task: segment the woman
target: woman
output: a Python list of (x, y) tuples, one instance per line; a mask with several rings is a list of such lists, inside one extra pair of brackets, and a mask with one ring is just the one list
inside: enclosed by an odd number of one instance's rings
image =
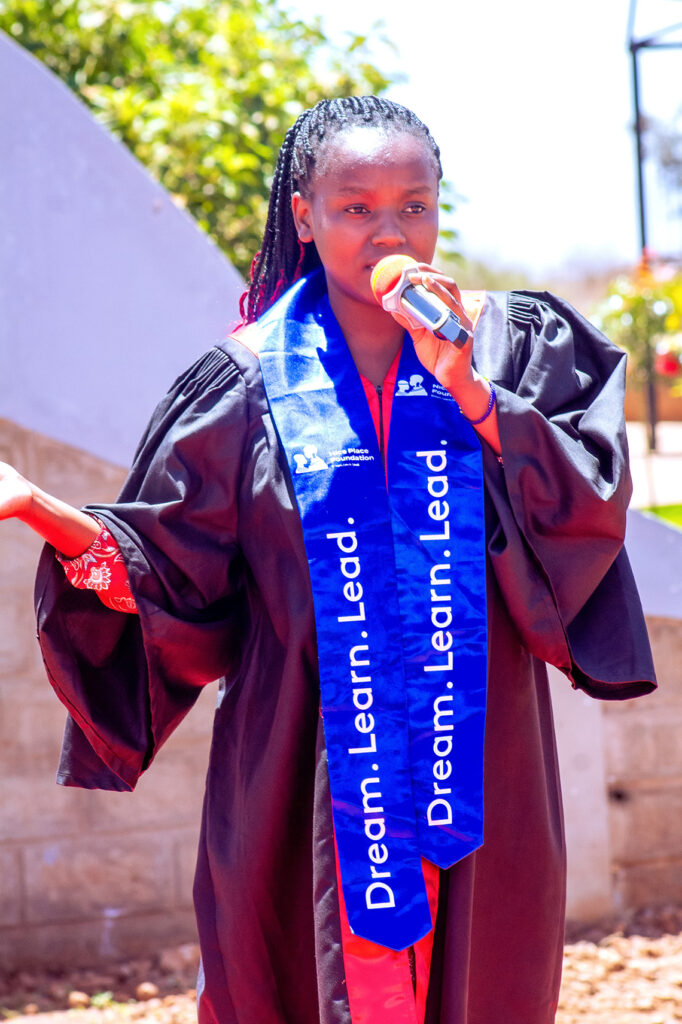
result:
[[(70, 510), (6, 468), (3, 514), (20, 516), (59, 551), (71, 583), (46, 547), (37, 585), (39, 630), (48, 675), (70, 713), (60, 775), (63, 784), (129, 790), (207, 681), (223, 676), (215, 722), (195, 887), (202, 958), (200, 1022), (394, 1024), (547, 1024), (554, 1020), (561, 972), (565, 868), (560, 794), (545, 661), (562, 668), (574, 686), (608, 700), (649, 692), (655, 684), (641, 611), (622, 544), (629, 485), (622, 408), (624, 357), (564, 303), (546, 294), (460, 295), (454, 282), (431, 266), (437, 238), (439, 150), (415, 114), (385, 99), (355, 97), (323, 102), (296, 120), (279, 155), (262, 249), (255, 259), (241, 331), (209, 352), (178, 380), (155, 412), (117, 505)], [(461, 349), (441, 340), (403, 314), (388, 314), (371, 294), (370, 275), (381, 257), (399, 253), (417, 260), (416, 280), (446, 303), (472, 335)], [(428, 384), (409, 394), (413, 375)]]

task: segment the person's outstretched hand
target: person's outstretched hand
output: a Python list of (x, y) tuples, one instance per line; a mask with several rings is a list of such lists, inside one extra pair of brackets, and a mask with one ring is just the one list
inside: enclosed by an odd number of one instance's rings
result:
[(18, 516), (28, 511), (32, 503), (33, 493), (30, 483), (15, 469), (10, 464), (0, 462), (0, 519), (6, 519)]
[(68, 557), (76, 557), (85, 551), (93, 542), (100, 532), (100, 527), (92, 517), (43, 491), (30, 482), (9, 464), (0, 463), (0, 519), (18, 518), (64, 555)]

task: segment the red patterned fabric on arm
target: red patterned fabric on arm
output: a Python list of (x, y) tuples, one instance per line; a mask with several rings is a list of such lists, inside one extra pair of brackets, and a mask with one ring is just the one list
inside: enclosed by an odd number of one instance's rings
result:
[(137, 613), (137, 607), (131, 592), (128, 576), (120, 549), (110, 532), (101, 520), (93, 516), (101, 529), (98, 536), (90, 547), (78, 557), (69, 559), (56, 551), (56, 557), (62, 566), (69, 582), (77, 588), (94, 590), (99, 598), (107, 607), (120, 612)]

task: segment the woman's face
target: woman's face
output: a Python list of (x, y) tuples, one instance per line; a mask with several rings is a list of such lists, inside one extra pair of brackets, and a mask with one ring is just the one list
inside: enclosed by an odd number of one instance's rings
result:
[(377, 305), (370, 287), (371, 270), (383, 256), (402, 253), (429, 264), (432, 260), (438, 235), (438, 177), (433, 154), (427, 141), (408, 133), (387, 134), (373, 126), (358, 126), (343, 132), (331, 139), (320, 154), (307, 195), (296, 193), (292, 200), (294, 218), (301, 242), (314, 241), (325, 271), (331, 303), (338, 315), (342, 303), (344, 309), (363, 304)]

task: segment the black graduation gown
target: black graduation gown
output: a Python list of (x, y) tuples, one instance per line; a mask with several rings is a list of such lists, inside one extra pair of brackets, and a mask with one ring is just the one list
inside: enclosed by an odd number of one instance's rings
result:
[[(140, 616), (111, 612), (90, 592), (71, 588), (48, 547), (38, 568), (37, 607), (42, 650), (51, 682), (70, 713), (58, 778), (64, 785), (131, 790), (161, 744), (191, 707), (202, 684), (223, 676), (213, 734), (194, 894), (205, 978), (200, 997), (201, 1024), (350, 1024), (340, 942), (329, 793), (319, 702), (313, 610), (304, 546), (288, 471), (274, 431), (255, 355), (231, 338), (210, 351), (179, 379), (155, 412), (117, 505), (91, 507), (107, 522), (124, 555)], [(642, 612), (622, 543), (630, 488), (623, 416), (624, 356), (564, 303), (547, 294), (489, 294), (475, 334), (475, 364), (496, 383), (503, 465), (484, 443), (489, 591), (489, 690), (485, 754), (485, 846), (442, 876), (426, 1024), (549, 1024), (554, 1018), (561, 968), (565, 875), (562, 810), (545, 660), (564, 670), (574, 685), (599, 698), (618, 699), (648, 692), (656, 685)]]

